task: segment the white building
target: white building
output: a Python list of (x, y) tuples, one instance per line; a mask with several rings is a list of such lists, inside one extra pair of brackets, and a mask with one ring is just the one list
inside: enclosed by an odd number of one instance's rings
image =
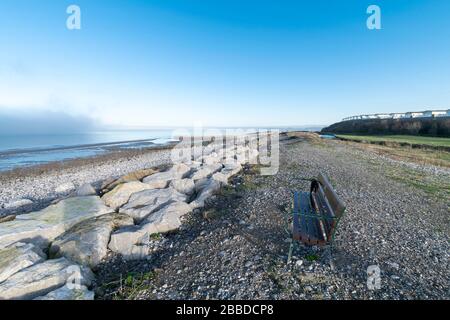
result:
[(441, 117), (450, 116), (450, 109), (448, 110), (437, 110), (432, 112), (434, 117)]
[(390, 113), (388, 114), (384, 113), (380, 114), (362, 115), (348, 117), (343, 119), (343, 121), (353, 120), (376, 119), (393, 119), (416, 118), (420, 118), (443, 117), (450, 117), (450, 109), (448, 110), (431, 110), (415, 112), (397, 113)]

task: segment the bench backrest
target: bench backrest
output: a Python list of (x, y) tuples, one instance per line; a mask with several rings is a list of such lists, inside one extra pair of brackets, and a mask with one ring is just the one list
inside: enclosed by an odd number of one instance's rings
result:
[(324, 234), (329, 241), (332, 238), (338, 221), (342, 216), (345, 211), (345, 206), (339, 198), (330, 183), (326, 176), (320, 173), (318, 177), (319, 185), (318, 190), (312, 194), (312, 196), (317, 207), (318, 208), (314, 208), (319, 211), (319, 213), (331, 219), (326, 219), (321, 221), (320, 223), (323, 230)]
[(320, 188), (319, 189), (328, 202), (330, 208), (333, 212), (335, 217), (340, 218), (344, 212), (345, 210), (345, 206), (341, 200), (340, 200), (332, 186), (326, 176), (321, 173), (320, 173), (318, 177), (318, 181), (320, 182)]

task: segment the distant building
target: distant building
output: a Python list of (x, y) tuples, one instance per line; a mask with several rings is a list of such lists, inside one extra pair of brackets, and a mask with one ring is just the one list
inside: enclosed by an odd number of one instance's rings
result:
[(434, 117), (441, 117), (450, 116), (450, 109), (448, 110), (440, 110), (434, 111), (432, 112)]
[(423, 112), (412, 112), (411, 114), (412, 118), (418, 118), (423, 117)]
[(414, 112), (398, 113), (388, 113), (364, 115), (360, 115), (348, 117), (343, 119), (343, 121), (355, 120), (374, 119), (396, 119), (419, 118), (442, 117), (450, 117), (450, 109), (446, 110), (431, 110)]
[(404, 118), (406, 117), (404, 113), (393, 113), (392, 116), (393, 119), (399, 119)]

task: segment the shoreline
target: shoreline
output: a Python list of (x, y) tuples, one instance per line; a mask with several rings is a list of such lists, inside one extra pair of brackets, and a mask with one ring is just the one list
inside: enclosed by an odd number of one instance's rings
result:
[[(7, 155), (23, 154), (43, 152), (54, 151), (68, 150), (75, 149), (87, 149), (95, 147), (110, 146), (112, 150), (117, 149), (121, 149), (117, 145), (136, 143), (150, 142), (161, 139), (159, 138), (154, 138), (150, 139), (130, 140), (107, 142), (102, 143), (86, 144), (80, 144), (64, 146), (45, 147), (39, 148), (10, 149), (5, 150), (0, 152), (0, 156)], [(169, 141), (165, 144), (170, 144), (173, 142)], [(157, 147), (160, 146), (157, 144), (153, 144)]]
[(16, 208), (5, 209), (6, 205), (15, 201), (26, 199), (31, 200), (33, 204), (20, 209), (21, 214), (41, 209), (47, 206), (54, 200), (66, 194), (54, 191), (60, 186), (72, 182), (76, 188), (87, 183), (91, 184), (94, 188), (99, 189), (103, 181), (113, 178), (117, 178), (130, 172), (146, 168), (170, 163), (170, 150), (174, 147), (171, 145), (136, 150), (116, 150), (104, 154), (81, 158), (52, 162), (44, 164), (0, 172), (0, 182), (3, 186), (0, 190), (0, 217), (18, 213)]
[(10, 179), (22, 175), (32, 176), (50, 172), (54, 170), (58, 170), (76, 167), (91, 164), (95, 164), (102, 161), (115, 160), (125, 157), (131, 157), (149, 153), (149, 152), (158, 151), (169, 150), (173, 148), (173, 144), (168, 144), (166, 145), (158, 145), (136, 149), (124, 149), (116, 148), (104, 153), (83, 157), (74, 158), (57, 161), (52, 161), (44, 163), (13, 168), (8, 170), (0, 171), (0, 182), (4, 179)]

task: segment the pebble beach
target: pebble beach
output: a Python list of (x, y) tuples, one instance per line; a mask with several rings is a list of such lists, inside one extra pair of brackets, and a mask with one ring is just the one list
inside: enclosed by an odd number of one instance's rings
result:
[[(450, 279), (449, 193), (450, 169), (394, 159), (362, 149), (355, 144), (332, 140), (324, 140), (313, 134), (293, 133), (281, 137), (280, 146), (280, 166), (276, 175), (261, 176), (259, 166), (241, 159), (241, 165), (229, 167), (217, 160), (213, 153), (196, 164), (171, 166), (170, 149), (152, 150), (111, 155), (64, 163), (63, 167), (46, 166), (26, 169), (26, 175), (13, 172), (2, 176), (0, 197), (5, 215), (18, 215), (15, 221), (0, 223), (0, 240), (11, 246), (6, 230), (28, 217), (26, 213), (48, 207), (55, 211), (60, 203), (71, 209), (71, 201), (88, 201), (90, 208), (81, 222), (65, 232), (50, 239), (50, 245), (24, 239), (13, 245), (19, 258), (24, 255), (34, 257), (23, 270), (12, 270), (10, 265), (0, 263), (0, 287), (12, 297), (50, 299), (74, 296), (63, 288), (48, 288), (35, 282), (27, 283), (27, 273), (33, 268), (64, 270), (74, 263), (83, 267), (82, 299), (393, 299), (449, 299), (448, 283)], [(337, 232), (336, 244), (332, 252), (322, 247), (298, 245), (291, 261), (287, 262), (291, 236), (289, 229), (293, 190), (307, 191), (309, 179), (321, 173), (327, 175), (347, 209)], [(381, 286), (371, 290), (367, 284), (369, 266), (380, 269)], [(15, 208), (8, 204), (25, 200), (33, 201)], [(75, 192), (92, 195), (89, 199), (73, 197)], [(14, 293), (17, 283), (26, 288), (26, 292)], [(68, 246), (68, 240), (77, 239), (77, 247)]]
[[(39, 209), (61, 196), (66, 195), (74, 189), (84, 184), (88, 183), (99, 188), (104, 180), (117, 178), (130, 172), (146, 168), (170, 163), (170, 148), (162, 148), (157, 150), (152, 149), (145, 151), (123, 151), (111, 154), (79, 160), (70, 160), (60, 164), (53, 164), (34, 167), (24, 169), (11, 173), (0, 173), (0, 182), (2, 186), (0, 189), (0, 216), (3, 215), (17, 213), (23, 213), (24, 209), (28, 211)], [(23, 208), (14, 206), (14, 203), (23, 200), (31, 200), (32, 204), (30, 203)], [(61, 192), (57, 191), (61, 188)]]

